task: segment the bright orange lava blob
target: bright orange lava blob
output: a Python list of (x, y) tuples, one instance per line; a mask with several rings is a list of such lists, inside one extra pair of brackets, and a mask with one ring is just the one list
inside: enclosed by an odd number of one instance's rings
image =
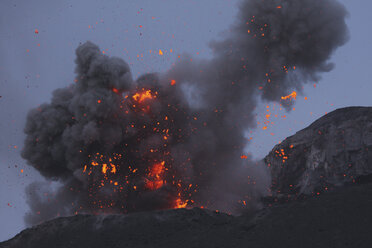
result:
[(297, 93), (298, 92), (294, 91), (292, 93), (287, 96), (285, 96), (281, 97), (282, 100), (291, 99), (295, 99), (296, 101)]
[(150, 189), (151, 190), (155, 190), (160, 188), (163, 186), (164, 182), (162, 177), (165, 170), (165, 161), (163, 161), (160, 163), (154, 164), (148, 174), (149, 179), (148, 180), (146, 183), (146, 188)]
[(138, 101), (140, 103), (147, 99), (153, 99), (153, 97), (151, 93), (151, 90), (147, 90), (147, 91), (140, 93), (138, 93), (134, 94), (132, 98), (136, 101)]
[(187, 202), (188, 201), (184, 202), (179, 198), (177, 198), (175, 202), (175, 204), (174, 208), (184, 208), (187, 206)]

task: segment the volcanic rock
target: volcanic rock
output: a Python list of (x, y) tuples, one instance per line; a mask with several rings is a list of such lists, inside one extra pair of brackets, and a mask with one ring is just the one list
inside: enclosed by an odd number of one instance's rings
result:
[(328, 248), (332, 247), (339, 248), (351, 247), (366, 248), (372, 247), (371, 225), (372, 221), (372, 183), (351, 185), (308, 198), (309, 199), (276, 205), (263, 209), (253, 218), (249, 215), (234, 216), (203, 209), (183, 209), (137, 213), (125, 215), (108, 215), (104, 216), (80, 215), (69, 217), (62, 217), (25, 230), (10, 240), (0, 244), (0, 248), (106, 248), (162, 248), (173, 247), (182, 248), (186, 247), (221, 248), (276, 248), (280, 247), (291, 248)]
[(371, 179), (372, 171), (372, 107), (348, 107), (346, 108), (338, 109), (328, 114), (317, 120), (308, 127), (287, 138), (280, 144), (276, 145), (273, 149), (264, 159), (265, 163), (270, 167), (272, 176), (272, 189), (273, 195), (310, 194), (316, 194), (347, 183), (354, 183)]

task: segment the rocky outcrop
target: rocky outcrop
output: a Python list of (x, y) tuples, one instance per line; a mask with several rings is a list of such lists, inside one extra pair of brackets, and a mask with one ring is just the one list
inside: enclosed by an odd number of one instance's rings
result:
[(372, 107), (349, 107), (336, 110), (324, 116), (313, 123), (308, 127), (287, 138), (280, 144), (275, 146), (273, 150), (264, 158), (266, 164), (270, 167), (273, 181), (272, 188), (273, 195), (312, 194), (316, 194), (336, 186), (363, 180), (369, 177), (372, 173)]

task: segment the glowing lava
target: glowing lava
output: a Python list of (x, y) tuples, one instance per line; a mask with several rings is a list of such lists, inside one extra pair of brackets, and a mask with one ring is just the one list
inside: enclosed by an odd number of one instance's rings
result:
[(133, 99), (138, 102), (141, 103), (147, 99), (153, 99), (154, 97), (151, 92), (151, 90), (147, 90), (141, 93), (137, 93), (132, 96)]
[(286, 96), (281, 97), (282, 100), (292, 99), (296, 100), (297, 94), (296, 90), (295, 92), (294, 90), (292, 93)]
[(148, 174), (149, 179), (147, 180), (146, 184), (146, 188), (153, 190), (154, 190), (158, 189), (162, 187), (164, 183), (163, 176), (165, 169), (165, 161), (163, 161), (160, 163), (154, 164), (149, 173)]
[(182, 201), (181, 198), (177, 198), (175, 202), (175, 204), (174, 208), (184, 208), (186, 207), (188, 203), (187, 201), (185, 202)]

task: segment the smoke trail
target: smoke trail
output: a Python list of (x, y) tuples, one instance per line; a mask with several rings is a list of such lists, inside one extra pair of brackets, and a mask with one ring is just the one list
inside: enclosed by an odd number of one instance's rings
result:
[(50, 203), (34, 191), (44, 186), (31, 185), (28, 191), (33, 193), (28, 199), (31, 211), (26, 217), (26, 222), (32, 224), (57, 215), (71, 214), (75, 212), (125, 212), (178, 207), (187, 205), (202, 206), (227, 211), (233, 211), (240, 207), (255, 208), (256, 199), (262, 195), (269, 184), (269, 179), (264, 168), (259, 164), (240, 158), (247, 143), (243, 133), (248, 129), (255, 127), (254, 111), (258, 98), (271, 101), (280, 101), (286, 107), (292, 102), (280, 99), (294, 89), (300, 92), (303, 84), (320, 80), (320, 73), (330, 71), (333, 65), (327, 62), (335, 49), (347, 41), (348, 35), (345, 19), (347, 13), (344, 7), (335, 0), (248, 0), (242, 2), (237, 20), (232, 26), (228, 35), (221, 41), (212, 41), (210, 46), (214, 53), (212, 60), (197, 60), (186, 54), (165, 74), (146, 74), (133, 81), (128, 65), (119, 58), (109, 58), (101, 53), (98, 47), (89, 41), (76, 49), (77, 80), (76, 84), (55, 91), (50, 103), (30, 111), (25, 130), (27, 136), (22, 156), (46, 178), (60, 181), (64, 186), (48, 195)]

